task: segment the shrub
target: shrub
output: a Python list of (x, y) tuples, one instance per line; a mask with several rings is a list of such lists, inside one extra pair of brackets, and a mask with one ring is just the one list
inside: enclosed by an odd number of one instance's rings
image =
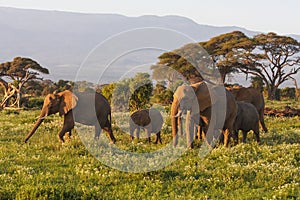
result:
[(41, 109), (43, 105), (44, 99), (41, 97), (32, 97), (34, 98), (29, 98), (29, 99), (26, 104), (25, 107), (30, 108), (37, 108)]

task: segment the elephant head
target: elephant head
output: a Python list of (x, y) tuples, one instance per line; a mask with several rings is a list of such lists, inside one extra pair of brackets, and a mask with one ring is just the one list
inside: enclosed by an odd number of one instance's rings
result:
[[(182, 114), (187, 113), (187, 120), (186, 127), (187, 137), (191, 137), (193, 137), (189, 135), (191, 129), (193, 130), (192, 126), (196, 123), (200, 121), (200, 113), (208, 108), (212, 105), (211, 99), (209, 91), (207, 84), (203, 82), (200, 82), (195, 84), (189, 85), (182, 85), (178, 87), (174, 94), (174, 99), (171, 108), (172, 127), (173, 143), (175, 147), (177, 144), (178, 119)], [(191, 145), (190, 139), (187, 138), (188, 146)]]
[(52, 114), (59, 113), (60, 117), (66, 114), (75, 107), (78, 99), (71, 91), (67, 90), (62, 92), (58, 93), (49, 94), (45, 97), (43, 106), (39, 117), (33, 128), (30, 133), (26, 136), (25, 140), (25, 144), (29, 139), (35, 132), (40, 125), (47, 116)]

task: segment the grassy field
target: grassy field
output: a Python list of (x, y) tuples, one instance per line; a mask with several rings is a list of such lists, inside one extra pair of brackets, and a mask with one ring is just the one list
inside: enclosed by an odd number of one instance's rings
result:
[[(61, 126), (61, 118), (57, 115), (49, 116), (26, 145), (22, 141), (33, 125), (40, 111), (0, 111), (0, 199), (300, 199), (300, 118), (265, 118), (270, 133), (261, 134), (261, 144), (255, 144), (252, 134), (248, 134), (248, 143), (228, 148), (219, 147), (213, 150), (204, 158), (199, 156), (201, 143), (197, 141), (196, 148), (186, 151), (184, 155), (168, 166), (157, 171), (141, 173), (127, 173), (106, 166), (93, 157), (82, 143), (76, 130), (72, 139), (62, 146), (58, 141), (57, 134)], [(164, 145), (147, 144), (143, 138), (140, 142), (131, 143), (128, 135), (116, 128), (114, 133), (118, 141), (117, 145), (123, 149), (134, 152), (153, 151), (164, 147)], [(171, 141), (170, 129), (165, 126), (162, 135), (163, 144)], [(268, 106), (279, 107), (278, 103), (268, 102)]]

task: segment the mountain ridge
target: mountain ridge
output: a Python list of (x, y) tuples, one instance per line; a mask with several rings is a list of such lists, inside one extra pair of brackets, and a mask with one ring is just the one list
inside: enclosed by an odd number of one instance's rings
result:
[[(236, 26), (215, 26), (199, 24), (193, 20), (186, 17), (174, 15), (159, 16), (153, 15), (145, 15), (137, 17), (130, 17), (118, 14), (109, 14), (83, 13), (28, 9), (22, 9), (6, 7), (0, 7), (0, 25), (3, 29), (0, 33), (0, 42), (1, 46), (0, 53), (1, 57), (0, 62), (10, 61), (17, 56), (31, 57), (50, 70), (50, 75), (46, 77), (55, 80), (63, 79), (72, 80), (76, 77), (76, 72), (86, 57), (93, 48), (110, 37), (122, 32), (139, 28), (152, 27), (164, 28), (177, 31), (186, 35), (199, 42), (204, 41), (221, 34), (237, 30), (244, 32), (247, 36), (252, 36), (259, 33), (259, 32)], [(300, 36), (293, 35), (296, 39), (300, 40)], [(130, 59), (128, 59), (125, 64), (130, 65)], [(105, 63), (99, 63), (103, 68)]]

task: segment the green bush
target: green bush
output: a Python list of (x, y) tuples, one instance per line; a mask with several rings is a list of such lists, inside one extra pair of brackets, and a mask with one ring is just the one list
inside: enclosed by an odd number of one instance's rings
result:
[(286, 87), (281, 89), (280, 90), (280, 94), (281, 98), (288, 99), (295, 99), (296, 97), (296, 92), (295, 88)]
[(44, 99), (43, 97), (32, 97), (34, 98), (29, 98), (27, 102), (26, 101), (26, 105), (24, 105), (25, 107), (30, 109), (34, 108), (38, 108), (41, 109), (43, 105)]

